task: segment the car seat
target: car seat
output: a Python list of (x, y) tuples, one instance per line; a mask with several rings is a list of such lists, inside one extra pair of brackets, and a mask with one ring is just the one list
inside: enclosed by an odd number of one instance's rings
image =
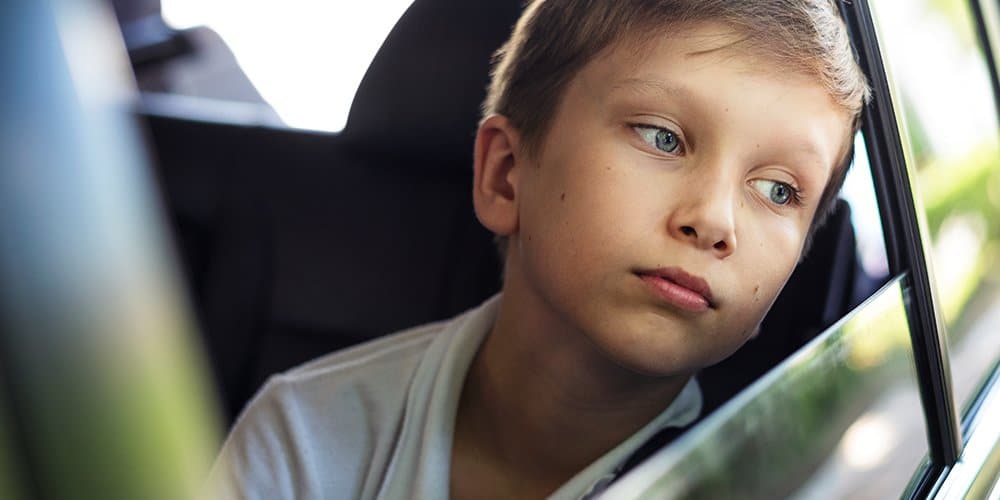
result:
[(519, 2), (497, 2), (491, 6), (459, 1), (416, 1), (386, 39), (359, 88), (344, 133), (330, 134), (201, 121), (146, 113), (159, 162), (158, 173), (192, 297), (227, 415), (230, 421), (268, 376), (322, 354), (417, 324), (450, 317), (479, 303), (499, 289), (500, 268), (491, 236), (475, 219), (471, 199), (473, 141), (491, 54), (505, 38), (520, 9)]
[[(191, 290), (229, 418), (234, 416), (266, 377), (316, 356), (407, 327), (449, 317), (481, 301), (499, 289), (500, 269), (490, 235), (476, 222), (471, 205), (472, 144), (487, 81), (489, 56), (505, 40), (520, 11), (521, 1), (511, 0), (486, 4), (459, 0), (416, 0), (394, 27), (372, 63), (358, 91), (344, 133), (335, 135), (148, 116), (160, 163), (160, 177)], [(714, 408), (845, 313), (855, 300), (852, 293), (858, 274), (848, 207), (843, 201), (817, 236), (811, 253), (794, 274), (756, 337), (737, 355), (703, 371), (701, 378), (707, 409)]]

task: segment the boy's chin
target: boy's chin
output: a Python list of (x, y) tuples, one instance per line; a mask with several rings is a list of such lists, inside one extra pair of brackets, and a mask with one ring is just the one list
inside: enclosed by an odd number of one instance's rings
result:
[(732, 341), (711, 345), (706, 343), (720, 338), (681, 329), (640, 331), (625, 337), (618, 335), (602, 338), (592, 338), (607, 357), (621, 367), (638, 375), (650, 377), (664, 377), (689, 376), (704, 368), (718, 363), (732, 355), (748, 340), (757, 334), (759, 327), (755, 327), (751, 332), (745, 332), (729, 337)]
[(652, 348), (631, 345), (623, 346), (617, 345), (613, 346), (602, 347), (602, 351), (612, 362), (628, 371), (640, 376), (657, 378), (690, 376), (702, 367), (701, 357), (688, 352), (684, 349)]

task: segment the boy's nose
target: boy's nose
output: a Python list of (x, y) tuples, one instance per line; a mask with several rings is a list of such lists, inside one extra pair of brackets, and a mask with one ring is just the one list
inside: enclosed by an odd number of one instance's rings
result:
[(674, 238), (687, 244), (695, 245), (698, 249), (712, 252), (718, 259), (726, 258), (734, 252), (737, 244), (735, 232), (735, 198), (737, 194), (731, 189), (724, 189), (716, 183), (718, 188), (706, 190), (689, 190), (679, 202), (669, 219), (669, 232)]

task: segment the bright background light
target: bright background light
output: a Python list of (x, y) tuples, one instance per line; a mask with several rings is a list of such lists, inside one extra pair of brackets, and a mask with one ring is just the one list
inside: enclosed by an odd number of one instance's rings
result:
[(878, 206), (870, 164), (863, 137), (860, 133), (856, 135), (854, 148), (855, 152), (854, 164), (848, 172), (840, 195), (850, 204), (852, 224), (855, 230), (858, 253), (862, 267), (870, 277), (888, 276), (889, 270), (881, 220), (878, 216)]
[[(905, 98), (920, 105), (910, 104), (926, 135), (927, 140), (935, 155), (942, 157), (960, 156), (986, 142), (993, 140), (997, 126), (995, 114), (990, 112), (975, 112), (991, 105), (993, 101), (988, 70), (978, 52), (963, 45), (945, 16), (930, 7), (935, 2), (906, 0), (881, 0), (873, 5), (880, 32), (892, 34), (879, 41), (884, 44), (889, 55), (887, 64), (896, 82), (900, 82), (906, 94)], [(961, 89), (955, 89), (955, 82), (961, 82)], [(958, 4), (953, 0), (944, 4)]]
[(367, 68), (387, 35), (413, 0), (380, 0), (376, 2), (335, 0), (162, 0), (162, 14), (168, 24), (178, 30), (203, 25), (212, 29), (228, 44), (241, 68), (261, 95), (287, 125), (292, 127), (335, 132), (344, 129), (352, 100)]
[(840, 445), (840, 453), (845, 463), (854, 468), (865, 469), (873, 468), (883, 463), (896, 443), (897, 435), (891, 420), (884, 415), (877, 413), (866, 413), (851, 425), (845, 433)]

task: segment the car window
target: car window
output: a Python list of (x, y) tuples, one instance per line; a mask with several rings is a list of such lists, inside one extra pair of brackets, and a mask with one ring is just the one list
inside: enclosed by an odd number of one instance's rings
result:
[(851, 222), (855, 233), (857, 257), (861, 269), (868, 279), (882, 281), (890, 274), (884, 236), (884, 230), (880, 218), (870, 163), (868, 158), (863, 136), (860, 132), (855, 137), (854, 146), (855, 156), (840, 193), (840, 197), (849, 203), (851, 209)]
[(918, 208), (922, 206), (931, 247), (929, 252), (940, 310), (945, 322), (954, 394), (959, 407), (967, 405), (976, 388), (1000, 354), (1000, 332), (993, 326), (1000, 322), (1000, 310), (993, 306), (1000, 301), (1000, 245), (1000, 218), (994, 216), (1000, 204), (1000, 179), (997, 117), (988, 66), (978, 43), (968, 2), (961, 0), (885, 0), (871, 3), (879, 38), (893, 93), (893, 104), (901, 126), (906, 160), (917, 176), (911, 180)]
[(139, 89), (215, 100), (261, 102), (270, 107), (285, 126), (336, 133), (344, 128), (354, 95), (370, 63), (386, 36), (412, 0), (380, 0), (376, 2), (318, 2), (303, 0), (276, 2), (235, 2), (228, 0), (162, 0), (162, 17), (171, 28), (187, 31), (187, 38), (200, 55), (181, 57), (151, 75), (139, 70)]
[(894, 279), (868, 301), (744, 391), (695, 428), (608, 489), (608, 498), (894, 498), (906, 489), (914, 470), (918, 469), (928, 450), (905, 307), (908, 292), (904, 275)]

